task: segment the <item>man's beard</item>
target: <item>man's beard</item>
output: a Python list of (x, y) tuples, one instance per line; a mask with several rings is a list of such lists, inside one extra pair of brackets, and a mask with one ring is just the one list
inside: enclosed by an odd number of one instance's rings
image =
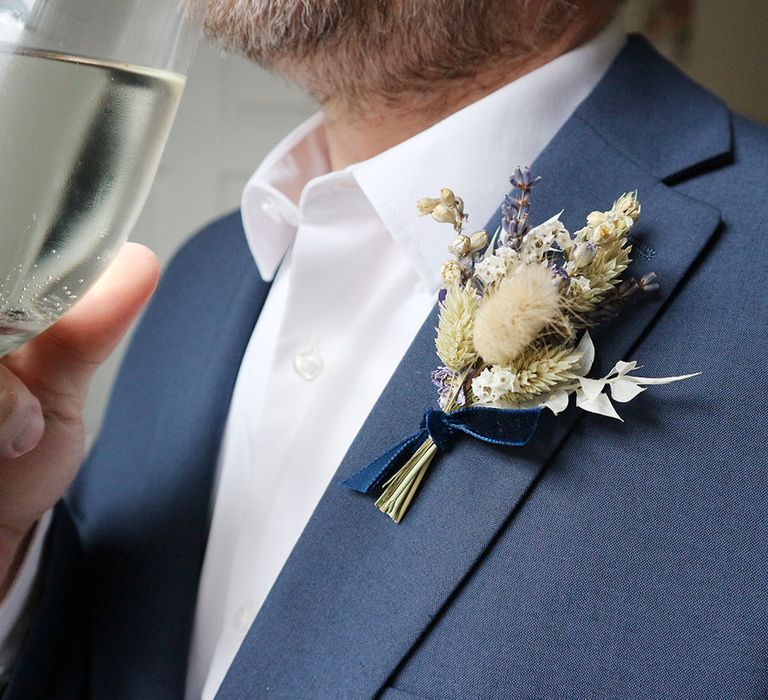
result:
[(442, 87), (473, 76), (496, 63), (525, 59), (554, 40), (565, 28), (574, 4), (566, 0), (210, 0), (206, 25), (208, 36), (225, 49), (241, 54), (303, 86), (321, 102), (339, 99), (351, 105), (373, 98), (395, 102), (404, 97), (429, 91), (439, 93)]

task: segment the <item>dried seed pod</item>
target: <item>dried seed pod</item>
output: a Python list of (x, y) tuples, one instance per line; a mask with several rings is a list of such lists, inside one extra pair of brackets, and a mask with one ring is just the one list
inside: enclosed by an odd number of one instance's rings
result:
[(487, 232), (483, 231), (479, 231), (474, 233), (470, 236), (470, 252), (474, 253), (479, 251), (485, 248), (488, 244), (488, 236)]
[(431, 213), (434, 220), (441, 223), (451, 223), (455, 225), (456, 221), (456, 214), (452, 208), (443, 203), (439, 203), (434, 208)]
[(590, 264), (595, 257), (597, 250), (595, 245), (586, 241), (582, 241), (575, 244), (572, 249), (570, 255), (570, 259), (574, 264), (576, 269), (583, 268)]
[(441, 203), (439, 199), (427, 197), (423, 197), (417, 201), (417, 208), (420, 216), (431, 214), (437, 205)]
[(449, 207), (454, 207), (456, 204), (456, 197), (452, 190), (448, 188), (442, 188), (440, 194), (441, 199), (444, 204)]
[(471, 240), (469, 236), (463, 235), (459, 235), (449, 246), (449, 252), (458, 258), (462, 258), (468, 255), (471, 250)]

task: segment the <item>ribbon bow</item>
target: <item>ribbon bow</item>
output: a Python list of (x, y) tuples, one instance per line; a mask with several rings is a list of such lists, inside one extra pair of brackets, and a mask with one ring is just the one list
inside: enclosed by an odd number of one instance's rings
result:
[(458, 438), (465, 435), (489, 444), (514, 447), (524, 446), (529, 442), (536, 429), (541, 409), (504, 409), (489, 407), (475, 406), (446, 413), (442, 410), (430, 409), (425, 412), (419, 430), (406, 437), (342, 483), (344, 487), (368, 495), (381, 485), (386, 489), (375, 504), (397, 522), (402, 518), (436, 452), (449, 450)]

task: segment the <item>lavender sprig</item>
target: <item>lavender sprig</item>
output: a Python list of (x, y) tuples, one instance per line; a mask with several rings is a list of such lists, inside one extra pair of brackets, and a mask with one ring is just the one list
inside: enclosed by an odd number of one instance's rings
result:
[(463, 384), (456, 389), (457, 383), (461, 382), (461, 377), (445, 366), (440, 366), (431, 373), (432, 383), (437, 387), (440, 407), (445, 410), (450, 402), (459, 407), (464, 406), (466, 402), (466, 398)]
[(531, 191), (542, 178), (534, 176), (527, 167), (518, 167), (510, 178), (510, 182), (518, 192), (505, 195), (501, 208), (502, 214), (502, 234), (499, 244), (508, 246), (515, 250), (519, 250), (523, 238), (529, 229), (530, 197)]

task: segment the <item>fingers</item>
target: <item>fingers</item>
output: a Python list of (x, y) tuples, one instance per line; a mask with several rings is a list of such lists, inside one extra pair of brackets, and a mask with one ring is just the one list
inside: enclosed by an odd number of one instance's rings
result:
[(58, 322), (23, 348), (26, 355), (24, 364), (27, 371), (32, 366), (38, 372), (45, 367), (47, 387), (56, 390), (56, 381), (62, 384), (61, 391), (70, 393), (74, 390), (84, 390), (91, 376), (100, 363), (112, 352), (155, 289), (159, 276), (159, 264), (155, 255), (147, 247), (134, 243), (126, 243), (104, 274), (81, 300)]
[(20, 380), (4, 366), (0, 365), (0, 458), (16, 458), (34, 448), (41, 439), (44, 428), (44, 420), (39, 401), (34, 397)]

